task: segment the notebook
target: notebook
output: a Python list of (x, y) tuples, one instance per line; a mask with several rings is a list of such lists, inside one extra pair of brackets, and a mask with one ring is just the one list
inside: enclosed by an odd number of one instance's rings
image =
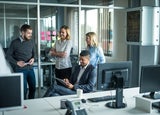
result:
[(55, 79), (65, 86), (66, 86), (66, 84), (64, 80), (59, 78), (55, 77)]

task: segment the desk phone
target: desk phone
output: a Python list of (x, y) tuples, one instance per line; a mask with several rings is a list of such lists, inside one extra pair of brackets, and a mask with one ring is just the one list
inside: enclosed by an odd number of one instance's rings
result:
[(67, 110), (66, 114), (64, 115), (87, 115), (86, 109), (83, 107), (83, 103), (82, 103), (81, 99), (76, 99), (78, 100), (67, 100), (65, 104), (66, 104)]

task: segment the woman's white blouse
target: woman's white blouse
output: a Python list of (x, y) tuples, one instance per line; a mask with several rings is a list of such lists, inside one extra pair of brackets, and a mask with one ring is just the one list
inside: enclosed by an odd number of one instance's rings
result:
[(56, 58), (56, 63), (55, 67), (58, 69), (63, 69), (72, 67), (71, 61), (70, 58), (70, 54), (72, 46), (71, 44), (71, 40), (62, 40), (64, 41), (60, 40), (57, 40), (55, 43), (54, 47), (53, 48), (58, 52), (64, 52), (64, 50), (67, 54), (67, 56), (63, 58), (57, 57)]

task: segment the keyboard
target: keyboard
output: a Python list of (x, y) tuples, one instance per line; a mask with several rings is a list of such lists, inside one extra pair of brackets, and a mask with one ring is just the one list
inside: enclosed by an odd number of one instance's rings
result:
[(100, 97), (88, 98), (89, 101), (94, 102), (98, 102), (111, 100), (115, 100), (116, 96), (115, 98), (115, 95), (111, 96), (104, 96)]
[(160, 109), (160, 102), (154, 102), (153, 104), (152, 102), (152, 107), (159, 109)]

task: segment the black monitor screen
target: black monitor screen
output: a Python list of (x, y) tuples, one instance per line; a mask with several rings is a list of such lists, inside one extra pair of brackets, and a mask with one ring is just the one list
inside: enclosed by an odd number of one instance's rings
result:
[(98, 64), (97, 73), (98, 73), (97, 78), (97, 90), (108, 90), (115, 89), (115, 85), (113, 81), (115, 76), (123, 78), (123, 86), (121, 87), (126, 88), (130, 87), (131, 79), (132, 63), (131, 61), (124, 61), (120, 62), (106, 63)]
[(23, 97), (24, 99), (23, 94), (23, 74), (17, 73), (10, 73), (12, 74), (0, 75), (0, 93), (1, 91), (0, 96), (0, 111), (10, 110), (11, 109), (15, 109), (22, 108), (23, 106)]
[(160, 66), (158, 65), (150, 65), (146, 66), (142, 66), (141, 69), (140, 85), (140, 93), (148, 93), (152, 94), (149, 96), (154, 96), (149, 98), (155, 98), (154, 95), (155, 97), (154, 93), (158, 91), (160, 91)]

